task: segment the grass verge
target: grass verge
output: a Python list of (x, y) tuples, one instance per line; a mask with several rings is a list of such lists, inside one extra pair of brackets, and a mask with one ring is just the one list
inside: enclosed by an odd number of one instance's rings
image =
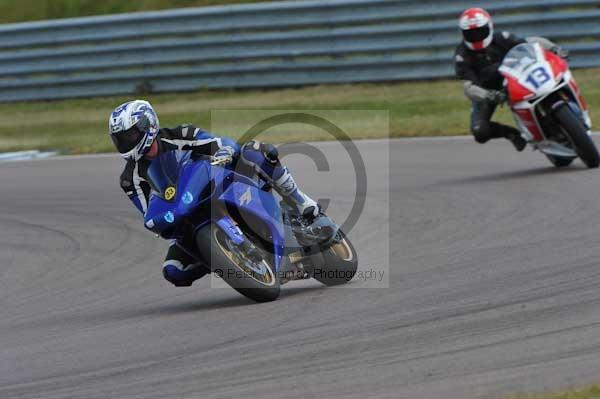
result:
[(600, 399), (600, 385), (593, 385), (581, 389), (566, 391), (558, 393), (546, 393), (534, 394), (511, 396), (506, 399)]
[(0, 5), (0, 23), (24, 22), (29, 21), (89, 16), (95, 15), (158, 10), (187, 7), (194, 7), (229, 4), (257, 2), (261, 0), (125, 0), (105, 0), (101, 1), (95, 0), (1, 0)]
[[(209, 110), (214, 109), (256, 109), (260, 110), (279, 109), (346, 110), (388, 110), (390, 118), (389, 137), (396, 137), (468, 134), (469, 102), (463, 95), (460, 81), (442, 81), (382, 84), (326, 85), (300, 88), (262, 91), (202, 91), (190, 93), (152, 95), (144, 96), (155, 106), (163, 126), (173, 126), (184, 123), (192, 123), (198, 126), (209, 127)], [(107, 132), (108, 114), (119, 104), (132, 98), (128, 96), (114, 97), (46, 102), (0, 104), (0, 152), (33, 149), (57, 150), (63, 153), (75, 154), (113, 151)], [(592, 117), (596, 127), (600, 124), (600, 107), (600, 69), (577, 70), (575, 74), (592, 111)], [(380, 121), (371, 120), (362, 113), (357, 112), (355, 117), (348, 124), (353, 127), (349, 133), (353, 138), (373, 138), (388, 137), (388, 132), (379, 130)], [(283, 131), (270, 136), (269, 140), (276, 142), (329, 139), (327, 134), (299, 132), (295, 134)], [(496, 113), (495, 120), (511, 123), (513, 118), (504, 106)], [(215, 132), (235, 137), (239, 132)]]

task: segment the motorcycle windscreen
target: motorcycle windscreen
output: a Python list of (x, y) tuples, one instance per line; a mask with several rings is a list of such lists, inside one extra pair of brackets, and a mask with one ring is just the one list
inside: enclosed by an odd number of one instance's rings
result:
[(538, 44), (531, 44), (527, 43), (516, 46), (508, 52), (499, 70), (499, 72), (507, 78), (508, 88), (509, 94), (512, 102), (516, 102), (533, 99), (549, 93), (553, 91), (558, 83), (550, 65), (544, 56), (544, 49)]
[(176, 151), (168, 151), (153, 159), (148, 169), (148, 177), (150, 185), (157, 195), (170, 201), (172, 198), (167, 191), (175, 187), (176, 187), (181, 166), (183, 159), (178, 155)]
[(533, 45), (526, 43), (520, 44), (514, 47), (508, 52), (503, 60), (502, 65), (518, 74), (524, 71), (534, 64), (538, 62), (538, 55)]

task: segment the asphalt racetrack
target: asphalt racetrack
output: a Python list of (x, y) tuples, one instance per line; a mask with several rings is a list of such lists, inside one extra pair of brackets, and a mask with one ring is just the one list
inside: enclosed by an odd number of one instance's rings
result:
[[(367, 207), (350, 235), (358, 250), (361, 270), (384, 270), (382, 280), (366, 276), (341, 289), (325, 288), (314, 280), (288, 283), (276, 303), (254, 304), (230, 289), (211, 288), (208, 277), (187, 288), (175, 288), (163, 280), (160, 270), (167, 244), (144, 229), (139, 215), (117, 185), (123, 162), (116, 156), (56, 159), (0, 164), (0, 398), (411, 398), (500, 398), (509, 393), (563, 388), (600, 381), (600, 204), (600, 170), (586, 170), (579, 161), (565, 170), (555, 170), (539, 152), (516, 153), (506, 141), (480, 146), (469, 140), (441, 140), (358, 141), (368, 174)], [(315, 196), (332, 200), (329, 213), (342, 220), (353, 203), (354, 173), (342, 148), (334, 142), (315, 145), (327, 155), (331, 171), (322, 173), (298, 154), (285, 158), (302, 187)]]

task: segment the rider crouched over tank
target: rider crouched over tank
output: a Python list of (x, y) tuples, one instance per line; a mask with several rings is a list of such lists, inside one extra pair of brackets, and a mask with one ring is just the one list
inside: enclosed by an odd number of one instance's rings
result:
[(507, 101), (507, 97), (504, 88), (504, 79), (498, 70), (505, 56), (513, 47), (526, 42), (536, 42), (546, 49), (564, 58), (568, 57), (568, 52), (547, 39), (539, 37), (530, 37), (525, 40), (505, 31), (495, 33), (492, 19), (489, 13), (481, 8), (469, 8), (462, 13), (459, 20), (459, 25), (463, 39), (456, 49), (454, 58), (456, 76), (464, 82), (464, 93), (472, 102), (470, 126), (470, 130), (477, 142), (482, 144), (492, 139), (505, 138), (511, 141), (517, 151), (521, 151), (526, 147), (526, 142), (517, 128), (490, 121), (497, 107)]
[[(254, 140), (240, 146), (230, 138), (216, 136), (191, 125), (183, 125), (173, 128), (160, 128), (158, 116), (148, 101), (134, 100), (122, 104), (111, 113), (109, 120), (109, 134), (117, 150), (126, 161), (124, 169), (120, 177), (120, 186), (139, 211), (143, 214), (147, 211), (153, 190), (147, 173), (153, 159), (168, 151), (190, 151), (193, 157), (211, 156), (213, 162), (221, 166), (247, 170), (249, 174), (256, 174), (269, 183), (285, 201), (296, 209), (308, 226), (307, 230), (317, 241), (329, 239), (330, 232), (334, 231), (332, 222), (323, 212), (317, 202), (299, 189), (288, 169), (281, 164), (276, 146)], [(207, 269), (199, 264), (200, 260), (195, 258), (190, 247), (194, 242), (193, 237), (189, 240), (176, 240), (172, 242), (163, 265), (163, 277), (176, 286), (189, 286), (207, 273)]]

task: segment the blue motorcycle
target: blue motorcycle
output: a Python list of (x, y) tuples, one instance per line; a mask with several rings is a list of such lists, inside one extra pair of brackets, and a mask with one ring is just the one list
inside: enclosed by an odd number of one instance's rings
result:
[(145, 217), (145, 226), (165, 239), (191, 240), (196, 246), (195, 256), (201, 264), (243, 295), (257, 302), (273, 301), (280, 295), (280, 285), (292, 280), (314, 278), (326, 285), (338, 285), (348, 283), (354, 276), (357, 269), (357, 254), (350, 241), (340, 229), (331, 222), (331, 233), (325, 241), (316, 241), (313, 234), (298, 213), (284, 202), (277, 200), (268, 183), (257, 176), (250, 177), (231, 168), (212, 164), (209, 157), (194, 159), (190, 151), (169, 151), (153, 160), (148, 170), (149, 181), (153, 190)]

